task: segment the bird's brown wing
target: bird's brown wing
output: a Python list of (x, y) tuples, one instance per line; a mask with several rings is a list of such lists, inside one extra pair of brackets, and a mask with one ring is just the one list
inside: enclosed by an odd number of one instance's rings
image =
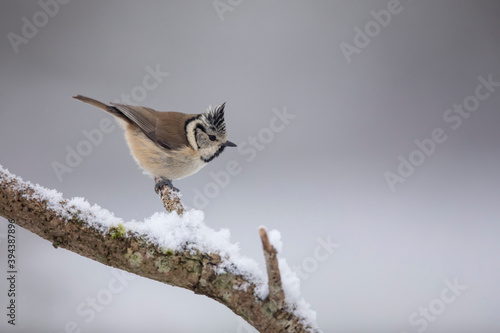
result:
[(126, 105), (115, 103), (110, 103), (117, 109), (129, 120), (136, 125), (152, 140), (156, 142), (156, 137), (155, 130), (156, 132), (157, 113), (155, 110), (139, 106)]
[(192, 115), (175, 112), (161, 112), (145, 107), (119, 104), (115, 103), (110, 103), (133, 123), (139, 127), (152, 141), (167, 149), (176, 149), (188, 145), (185, 133), (185, 121), (197, 115)]
[(177, 112), (158, 112), (159, 119), (157, 125), (156, 136), (158, 140), (167, 142), (168, 144), (172, 146), (172, 149), (179, 148), (185, 146), (190, 146), (186, 134), (186, 123), (190, 120), (199, 116), (196, 114), (188, 114)]

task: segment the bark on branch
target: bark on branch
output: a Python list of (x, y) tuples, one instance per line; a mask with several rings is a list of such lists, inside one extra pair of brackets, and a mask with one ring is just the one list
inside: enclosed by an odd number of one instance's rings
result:
[[(217, 254), (188, 251), (180, 252), (166, 251), (139, 235), (126, 231), (126, 235), (117, 230), (104, 233), (86, 220), (68, 204), (68, 200), (63, 199), (58, 203), (67, 213), (62, 216), (60, 212), (50, 207), (47, 200), (36, 199), (34, 185), (14, 177), (0, 166), (0, 215), (7, 219), (14, 219), (18, 225), (53, 243), (54, 247), (61, 247), (104, 264), (171, 285), (188, 289), (198, 294), (207, 296), (223, 304), (243, 318), (260, 332), (310, 332), (319, 331), (314, 324), (309, 323), (286, 308), (276, 253), (267, 236), (265, 229), (259, 230), (264, 250), (269, 280), (269, 297), (263, 301), (255, 295), (255, 284), (241, 276), (228, 272), (220, 273), (221, 257)], [(184, 208), (177, 194), (169, 189), (163, 188), (159, 193), (167, 210), (182, 214)]]
[[(182, 215), (185, 210), (184, 206), (183, 206), (179, 196), (173, 189), (168, 186), (164, 185), (160, 187), (159, 195), (166, 210), (170, 213), (176, 211), (178, 215)], [(157, 183), (161, 180), (159, 178), (155, 178), (155, 183)]]
[(277, 251), (271, 244), (268, 237), (266, 229), (263, 227), (259, 227), (259, 233), (262, 241), (268, 276), (269, 298), (270, 302), (273, 302), (277, 308), (283, 308), (285, 299), (285, 296), (283, 291), (280, 272), (278, 262), (277, 255)]

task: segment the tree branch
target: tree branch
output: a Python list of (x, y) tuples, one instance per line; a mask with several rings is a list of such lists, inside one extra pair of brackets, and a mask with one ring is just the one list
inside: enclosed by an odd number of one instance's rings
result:
[[(160, 187), (159, 194), (165, 208), (169, 213), (176, 211), (180, 215), (184, 214), (185, 209), (182, 203), (178, 194), (173, 189), (166, 185)], [(155, 183), (157, 183), (161, 180), (159, 178), (155, 178)]]
[[(207, 296), (218, 301), (243, 318), (260, 332), (319, 332), (316, 322), (302, 315), (293, 302), (286, 299), (281, 280), (276, 251), (270, 243), (264, 228), (259, 230), (264, 250), (269, 280), (269, 296), (263, 299), (259, 298), (257, 290), (260, 286), (251, 278), (232, 272), (224, 263), (225, 258), (216, 253), (208, 253), (187, 247), (182, 251), (173, 251), (160, 246), (143, 235), (125, 229), (118, 218), (103, 209), (96, 212), (95, 206), (84, 209), (82, 205), (76, 205), (74, 200), (64, 199), (60, 193), (26, 182), (11, 174), (0, 166), (0, 215), (7, 219), (14, 219), (18, 225), (53, 243), (54, 247), (61, 247), (101, 263), (174, 286), (185, 288), (199, 294)], [(174, 211), (181, 215), (185, 210), (177, 194), (169, 189), (162, 188), (160, 192), (162, 200), (167, 210)], [(104, 218), (117, 220), (112, 227), (105, 228), (101, 222)]]
[(270, 302), (273, 302), (277, 308), (281, 308), (284, 306), (284, 302), (285, 298), (282, 285), (276, 249), (272, 246), (269, 240), (266, 229), (263, 227), (259, 227), (259, 233), (262, 241), (268, 276), (269, 298)]

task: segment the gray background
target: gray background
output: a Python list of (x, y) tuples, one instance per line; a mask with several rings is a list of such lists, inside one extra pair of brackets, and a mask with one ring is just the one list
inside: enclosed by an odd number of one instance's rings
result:
[[(240, 242), (242, 253), (264, 263), (257, 228), (263, 224), (281, 231), (285, 256), (291, 265), (306, 265), (311, 272), (302, 281), (302, 294), (318, 313), (319, 326), (326, 332), (415, 332), (423, 326), (410, 326), (409, 315), (438, 301), (448, 278), (468, 287), (424, 330), (428, 332), (500, 331), (499, 213), (500, 88), (455, 130), (442, 119), (445, 111), (474, 93), (480, 75), (500, 82), (500, 4), (496, 1), (401, 1), (401, 11), (348, 63), (341, 50), (340, 43), (354, 44), (355, 30), (374, 20), (369, 11), (386, 9), (389, 1), (243, 1), (219, 17), (211, 1), (70, 1), (15, 53), (6, 35), (11, 32), (21, 35), (24, 16), (29, 20), (42, 8), (34, 1), (4, 1), (0, 4), (1, 60), (0, 99), (0, 163), (14, 173), (39, 184), (62, 191), (66, 197), (82, 196), (123, 218), (141, 220), (163, 209), (152, 189), (154, 183), (141, 173), (126, 149), (121, 128), (116, 128), (60, 182), (51, 166), (54, 161), (64, 163), (67, 145), (74, 148), (86, 138), (82, 131), (96, 129), (107, 114), (70, 98), (78, 92), (108, 102), (141, 85), (148, 66), (170, 73), (140, 104), (158, 109), (200, 113), (209, 105), (227, 102), (226, 116), (229, 138), (240, 145), (269, 126), (275, 108), (297, 116), (249, 162), (249, 155), (230, 148), (196, 175), (173, 183), (182, 190), (184, 202), (192, 208), (195, 193), (213, 180), (209, 173), (223, 171), (229, 161), (237, 160), (243, 170), (204, 208), (206, 223), (215, 229), (230, 228), (233, 242)], [(106, 288), (113, 275), (111, 268), (63, 250), (18, 227), (18, 326), (9, 326), (2, 309), (0, 328), (2, 332), (63, 332), (66, 322), (75, 321), (83, 332), (248, 332), (232, 312), (209, 298), (137, 277), (89, 323), (75, 312), (77, 306)], [(406, 158), (417, 148), (413, 140), (430, 138), (433, 128), (442, 128), (448, 138), (403, 182), (391, 191), (384, 177), (385, 171), (397, 172), (399, 154)], [(319, 237), (341, 244), (327, 259), (319, 263), (315, 255)], [(6, 271), (6, 240), (1, 238), (1, 270)], [(5, 300), (6, 280), (0, 277), (0, 299)], [(0, 220), (0, 233), (6, 234), (7, 221)]]

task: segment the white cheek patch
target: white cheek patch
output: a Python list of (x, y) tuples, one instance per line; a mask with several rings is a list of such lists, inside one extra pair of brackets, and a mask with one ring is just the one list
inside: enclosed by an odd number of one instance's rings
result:
[(189, 143), (194, 150), (198, 150), (198, 146), (196, 142), (195, 131), (196, 126), (201, 123), (199, 120), (194, 120), (190, 122), (189, 122), (187, 126), (186, 127), (186, 133), (187, 139)]

